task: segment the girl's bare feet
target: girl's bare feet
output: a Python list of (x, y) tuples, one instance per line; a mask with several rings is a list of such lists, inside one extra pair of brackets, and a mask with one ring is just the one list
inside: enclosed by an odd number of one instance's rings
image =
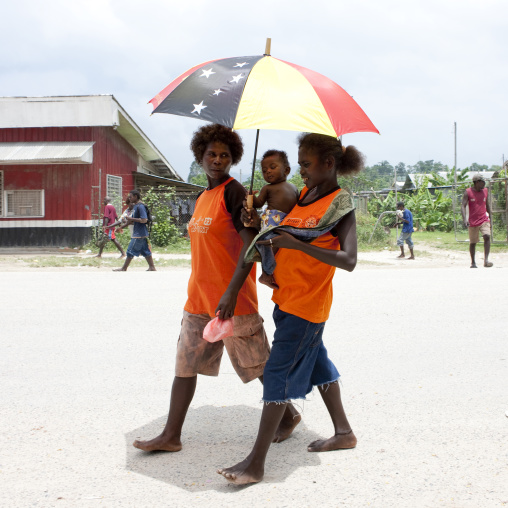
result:
[(352, 430), (346, 433), (340, 433), (336, 434), (330, 438), (325, 440), (317, 440), (309, 444), (308, 449), (309, 452), (319, 452), (332, 451), (342, 449), (350, 449), (355, 447), (357, 443), (357, 440)]
[(220, 474), (230, 482), (234, 484), (241, 485), (260, 482), (263, 478), (264, 474), (264, 468), (255, 468), (248, 457), (245, 460), (229, 468), (222, 469), (218, 469), (216, 473)]
[(182, 449), (182, 445), (180, 440), (172, 440), (168, 439), (161, 435), (151, 440), (145, 441), (134, 440), (133, 446), (146, 452), (159, 451), (177, 452)]
[(300, 422), (302, 418), (301, 416), (291, 404), (291, 408), (287, 410), (278, 427), (274, 436), (273, 443), (279, 443), (287, 439), (292, 433), (296, 427)]

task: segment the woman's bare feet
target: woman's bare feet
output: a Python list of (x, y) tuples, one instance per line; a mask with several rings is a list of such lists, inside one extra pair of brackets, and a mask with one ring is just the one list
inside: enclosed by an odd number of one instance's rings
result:
[(351, 429), (348, 433), (336, 434), (330, 438), (325, 440), (317, 440), (313, 442), (308, 445), (308, 452), (319, 452), (332, 451), (342, 449), (350, 449), (355, 447), (357, 443), (357, 439)]
[(168, 439), (161, 435), (151, 440), (145, 441), (134, 440), (133, 446), (146, 452), (159, 451), (177, 452), (182, 449), (182, 445), (180, 440), (172, 440)]
[(218, 469), (216, 473), (220, 474), (230, 482), (239, 485), (243, 485), (260, 482), (263, 478), (264, 474), (264, 467), (256, 468), (251, 464), (249, 457), (243, 461), (229, 468), (222, 469)]
[(300, 414), (296, 410), (293, 406), (290, 407), (293, 409), (287, 409), (276, 431), (274, 438), (272, 442), (275, 443), (279, 443), (287, 439), (292, 433), (296, 427), (300, 422), (302, 418)]

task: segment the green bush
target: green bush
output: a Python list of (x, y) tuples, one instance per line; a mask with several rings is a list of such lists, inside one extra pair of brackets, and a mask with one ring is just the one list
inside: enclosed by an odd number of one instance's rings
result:
[[(377, 220), (377, 218), (370, 214), (356, 214), (356, 224), (358, 244), (360, 248), (371, 248), (377, 246), (390, 246), (393, 241), (389, 233), (388, 234), (382, 225), (380, 225), (374, 230)], [(372, 239), (369, 244), (369, 241), (372, 234)]]
[(181, 235), (171, 216), (171, 209), (170, 202), (174, 195), (174, 190), (170, 187), (156, 187), (148, 190), (143, 197), (143, 202), (147, 205), (151, 212), (153, 220), (150, 236), (150, 240), (154, 246), (165, 247), (177, 241)]

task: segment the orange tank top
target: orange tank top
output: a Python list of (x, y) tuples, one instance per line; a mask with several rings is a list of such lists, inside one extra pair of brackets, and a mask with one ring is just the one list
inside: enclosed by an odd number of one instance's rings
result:
[[(234, 227), (231, 215), (227, 209), (224, 195), (226, 185), (234, 179), (230, 179), (212, 190), (205, 190), (198, 198), (193, 215), (188, 226), (188, 231), (191, 243), (191, 273), (188, 285), (188, 299), (184, 308), (188, 312), (195, 314), (207, 314), (211, 317), (215, 317), (215, 311), (220, 299), (227, 288), (236, 268), (243, 242), (239, 234)], [(258, 312), (255, 265), (250, 273), (238, 294), (235, 315), (251, 314)]]
[[(272, 299), (282, 311), (295, 315), (311, 322), (318, 323), (324, 322), (328, 319), (333, 297), (332, 281), (336, 268), (320, 261), (300, 251), (282, 248), (277, 251), (274, 278), (280, 289), (274, 290)], [(312, 202), (302, 204), (302, 200), (308, 189), (304, 187), (299, 201), (284, 219), (280, 225), (288, 225), (300, 228), (308, 228), (317, 225), (336, 195), (340, 192), (340, 188)], [(325, 249), (340, 250), (339, 239), (328, 232), (313, 240), (311, 244)]]

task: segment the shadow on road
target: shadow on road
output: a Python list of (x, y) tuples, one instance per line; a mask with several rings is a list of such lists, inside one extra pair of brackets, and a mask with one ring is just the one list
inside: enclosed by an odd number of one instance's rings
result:
[[(252, 447), (256, 435), (262, 410), (242, 405), (224, 407), (204, 406), (194, 409), (189, 409), (182, 438), (183, 449), (178, 453), (160, 452), (143, 452), (131, 446), (135, 439), (150, 439), (161, 433), (166, 421), (165, 415), (126, 434), (126, 469), (165, 482), (186, 490), (195, 492), (212, 490), (228, 492), (234, 492), (241, 487), (228, 484), (226, 480), (216, 473), (217, 468), (231, 466), (243, 460)], [(265, 482), (278, 483), (283, 481), (300, 467), (319, 466), (321, 462), (318, 454), (307, 452), (307, 445), (320, 436), (306, 428), (303, 420), (291, 437), (282, 443), (271, 445), (266, 464)]]

